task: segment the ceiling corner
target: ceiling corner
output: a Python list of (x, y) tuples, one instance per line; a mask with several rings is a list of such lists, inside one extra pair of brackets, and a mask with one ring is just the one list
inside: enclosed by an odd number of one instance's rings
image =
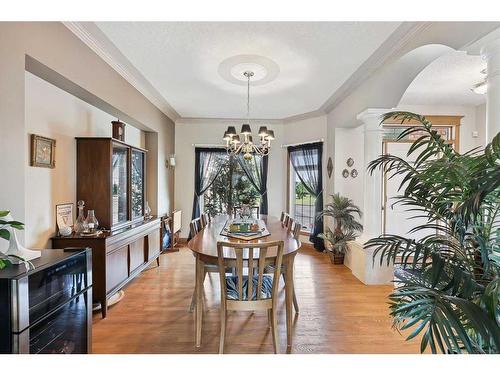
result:
[(130, 62), (107, 37), (93, 22), (62, 22), (67, 28), (119, 74), (136, 89), (148, 99), (149, 101), (174, 122), (181, 117), (175, 110), (153, 86)]

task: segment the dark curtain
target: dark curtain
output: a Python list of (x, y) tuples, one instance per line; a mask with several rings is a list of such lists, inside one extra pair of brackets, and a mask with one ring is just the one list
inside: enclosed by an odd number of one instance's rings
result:
[(252, 184), (259, 193), (261, 197), (260, 202), (260, 213), (264, 215), (268, 215), (267, 181), (268, 167), (268, 155), (263, 156), (254, 154), (251, 160), (246, 161), (240, 153), (237, 158), (237, 159), (241, 167)]
[(192, 219), (199, 217), (201, 213), (199, 200), (206, 190), (211, 186), (222, 167), (222, 163), (221, 162), (226, 155), (226, 151), (222, 149), (208, 148), (195, 148), (195, 186)]
[(288, 147), (289, 156), (292, 166), (298, 177), (310, 194), (316, 198), (315, 209), (315, 217), (314, 226), (310, 236), (310, 240), (318, 251), (324, 251), (324, 241), (317, 236), (323, 232), (323, 218), (317, 214), (323, 210), (322, 165), (322, 154), (323, 142), (308, 144)]

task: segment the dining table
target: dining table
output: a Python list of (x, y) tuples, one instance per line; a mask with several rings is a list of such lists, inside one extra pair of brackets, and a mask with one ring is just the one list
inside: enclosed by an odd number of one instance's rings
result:
[[(283, 241), (284, 245), (282, 265), (285, 285), (285, 299), (287, 342), (287, 351), (290, 351), (292, 344), (292, 305), (294, 290), (293, 278), (294, 260), (301, 246), (301, 242), (295, 238), (289, 229), (277, 218), (273, 216), (263, 215), (259, 215), (258, 219), (263, 221), (269, 233), (267, 236), (252, 240), (243, 240), (230, 237), (221, 234), (227, 223), (232, 217), (229, 215), (217, 215), (200, 231), (192, 238), (188, 242), (188, 248), (191, 249), (196, 259), (195, 271), (196, 295), (195, 322), (195, 343), (196, 347), (201, 347), (201, 340), (203, 307), (202, 294), (204, 278), (204, 268), (205, 264), (218, 265), (217, 242), (223, 242), (246, 243), (251, 247), (252, 243), (262, 243), (276, 241)], [(236, 259), (235, 253), (229, 248), (223, 251), (224, 259)], [(276, 256), (276, 252), (269, 249), (266, 256), (266, 261), (272, 263)]]

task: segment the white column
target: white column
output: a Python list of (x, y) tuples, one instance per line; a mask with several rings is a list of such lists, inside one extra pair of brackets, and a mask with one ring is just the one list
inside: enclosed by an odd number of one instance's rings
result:
[(354, 276), (366, 284), (390, 284), (394, 277), (394, 268), (392, 264), (388, 266), (384, 265), (380, 266), (380, 258), (374, 259), (373, 249), (368, 250), (363, 248), (363, 244), (371, 238), (378, 237), (382, 232), (382, 176), (381, 171), (375, 170), (373, 174), (369, 174), (367, 170), (368, 164), (382, 154), (382, 140), (383, 130), (380, 124), (381, 119), (381, 115), (389, 111), (384, 109), (368, 109), (357, 116), (357, 120), (361, 122), (364, 140), (364, 161), (363, 170), (358, 172), (363, 176), (363, 204), (361, 208), (363, 212), (363, 223), (364, 229), (360, 238), (356, 241), (349, 244), (349, 251), (346, 255), (345, 265), (351, 269)]
[(365, 241), (371, 238), (379, 236), (382, 232), (382, 178), (381, 172), (377, 170), (371, 175), (367, 170), (368, 166), (370, 162), (378, 157), (382, 154), (382, 136), (383, 130), (380, 124), (381, 116), (391, 110), (381, 109), (368, 109), (357, 115), (357, 120), (360, 121), (363, 128), (364, 138), (364, 165), (363, 169), (364, 181), (363, 218), (364, 229), (361, 239)]
[(492, 140), (494, 136), (500, 132), (500, 39), (496, 39), (481, 49), (481, 54), (487, 63), (487, 90), (486, 113), (486, 143), (488, 143)]

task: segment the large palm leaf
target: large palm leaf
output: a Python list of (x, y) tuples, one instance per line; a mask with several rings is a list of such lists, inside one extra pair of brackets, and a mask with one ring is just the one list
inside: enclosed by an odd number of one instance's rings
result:
[[(390, 179), (400, 174), (402, 178), (396, 203), (403, 206), (416, 217), (426, 218), (426, 223), (415, 227), (407, 236), (385, 235), (369, 240), (365, 247), (374, 249), (374, 258), (380, 254), (380, 262), (396, 263), (398, 287), (390, 297), (394, 326), (402, 330), (412, 329), (408, 339), (421, 335), (421, 351), (429, 347), (432, 352), (498, 353), (500, 349), (499, 308), (499, 279), (500, 269), (496, 254), (499, 250), (500, 156), (500, 134), (483, 150), (474, 150), (461, 155), (433, 129), (431, 124), (425, 117), (409, 112), (391, 112), (384, 115), (382, 121), (393, 118), (406, 122), (410, 120), (417, 121), (419, 125), (409, 127), (400, 134), (399, 140), (417, 133), (422, 134), (410, 147), (408, 155), (417, 154), (414, 164), (393, 155), (383, 155), (369, 164), (370, 173), (380, 168)], [(423, 231), (431, 230), (435, 233), (416, 240), (411, 237)]]

